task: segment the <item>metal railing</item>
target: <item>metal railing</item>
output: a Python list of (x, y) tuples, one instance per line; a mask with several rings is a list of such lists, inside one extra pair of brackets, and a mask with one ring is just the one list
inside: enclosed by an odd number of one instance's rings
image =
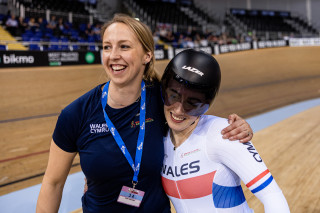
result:
[(18, 44), (28, 48), (28, 50), (36, 50), (43, 51), (47, 50), (52, 51), (59, 51), (64, 50), (73, 51), (77, 50), (94, 51), (100, 51), (102, 48), (102, 44), (100, 43), (86, 42), (47, 42), (21, 41), (1, 41), (0, 44), (2, 45), (6, 45), (6, 50), (10, 50), (9, 46), (11, 45)]

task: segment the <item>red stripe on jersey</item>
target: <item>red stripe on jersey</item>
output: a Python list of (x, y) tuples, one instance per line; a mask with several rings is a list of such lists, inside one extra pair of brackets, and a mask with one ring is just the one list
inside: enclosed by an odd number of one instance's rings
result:
[(162, 177), (162, 184), (167, 195), (177, 198), (182, 199), (191, 199), (203, 197), (212, 194), (212, 185), (214, 176), (216, 171), (203, 175), (191, 178), (175, 181)]
[(269, 171), (268, 169), (266, 170), (260, 174), (248, 183), (246, 185), (248, 188), (254, 184), (270, 172)]

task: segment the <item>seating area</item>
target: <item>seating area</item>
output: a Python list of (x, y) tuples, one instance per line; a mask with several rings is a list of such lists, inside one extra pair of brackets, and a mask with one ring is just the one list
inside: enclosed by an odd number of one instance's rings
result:
[[(13, 50), (11, 49), (18, 50), (27, 50), (27, 48), (21, 44), (16, 42), (15, 38), (7, 31), (1, 26), (0, 27), (0, 50)], [(5, 41), (7, 42), (4, 42)]]
[[(50, 26), (50, 22), (44, 20), (42, 26), (38, 22), (33, 26), (28, 25), (27, 21), (25, 21), (26, 27), (21, 29), (21, 42), (50, 43), (44, 47), (49, 50), (64, 50), (69, 48), (66, 48), (67, 44), (63, 44), (59, 45), (56, 43), (66, 43), (70, 42), (75, 43), (87, 43), (93, 45), (101, 42), (100, 33), (101, 23), (97, 23), (93, 25), (87, 23), (83, 23), (77, 26), (74, 25), (66, 21), (56, 25)], [(28, 47), (32, 50), (42, 50), (38, 44), (33, 44)], [(27, 20), (30, 18), (25, 18)], [(52, 25), (52, 19), (51, 22)]]
[[(153, 32), (156, 44), (156, 48), (165, 48), (168, 46), (172, 46), (176, 48), (191, 48), (203, 46), (208, 46), (211, 42), (212, 44), (221, 43), (227, 43), (231, 41), (231, 38), (225, 39), (229, 36), (223, 34), (214, 29), (220, 28), (216, 24), (217, 21), (214, 20), (208, 15), (194, 4), (193, 1), (183, 0), (178, 1), (154, 0), (125, 0), (124, 5), (128, 12), (138, 18), (149, 26)], [(209, 28), (215, 25), (215, 28)]]
[[(287, 11), (256, 10), (238, 9), (232, 8), (226, 13), (224, 21), (216, 20), (195, 5), (192, 0), (123, 0), (121, 10), (116, 12), (126, 13), (138, 18), (149, 26), (153, 32), (156, 48), (166, 48), (170, 46), (177, 48), (189, 48), (219, 44), (235, 44), (245, 42), (250, 42), (256, 40), (272, 40), (285, 39), (289, 37), (303, 37), (319, 36), (319, 31), (310, 25), (304, 20), (298, 17), (294, 17)], [(97, 6), (97, 0), (66, 0), (62, 1), (50, 0), (16, 0), (16, 5), (23, 6), (24, 10), (23, 16), (16, 16), (12, 13), (5, 15), (0, 13), (0, 23), (14, 38), (23, 43), (31, 50), (99, 50), (101, 41), (100, 34), (101, 26), (105, 20), (99, 20), (90, 15)]]
[(158, 24), (168, 24), (175, 25), (175, 31), (184, 32), (188, 31), (188, 27), (201, 29), (204, 26), (200, 26), (205, 23), (206, 24), (212, 22), (214, 22), (214, 20), (208, 16), (205, 12), (198, 8), (190, 1), (174, 1), (142, 0), (127, 0), (125, 2), (129, 10), (150, 26), (153, 31), (156, 28)]
[(149, 1), (145, 2), (141, 0), (138, 0), (137, 2), (146, 13), (149, 16), (158, 23), (162, 23), (175, 24), (181, 26), (197, 26), (197, 23), (195, 22), (186, 15), (180, 11), (179, 6), (180, 5), (168, 2), (153, 2)]
[[(126, 0), (125, 5), (129, 12), (137, 17), (149, 25), (153, 31), (158, 41), (163, 42), (174, 47), (189, 47), (200, 46), (203, 44), (224, 44), (248, 42), (256, 40), (273, 40), (286, 39), (290, 37), (307, 37), (318, 36), (320, 32), (308, 25), (299, 18), (291, 16), (290, 12), (286, 11), (231, 9), (226, 13), (224, 22), (215, 20), (194, 4), (193, 1), (178, 1), (150, 0), (146, 1), (140, 0)], [(162, 31), (168, 31), (165, 33)]]
[(263, 11), (257, 10), (232, 9), (230, 9), (230, 13), (232, 14), (242, 22), (248, 27), (248, 30), (265, 31), (289, 32), (295, 32), (295, 29), (291, 26), (285, 22), (285, 18), (289, 18), (291, 13), (287, 12)]
[(310, 25), (304, 20), (299, 17), (291, 17), (291, 19), (295, 24), (300, 26), (301, 28), (305, 29), (309, 32), (313, 33), (314, 34), (319, 34), (318, 30), (311, 25)]
[(48, 9), (55, 11), (65, 12), (69, 13), (69, 12), (81, 14), (85, 15), (89, 15), (88, 11), (85, 9), (87, 5), (91, 7), (96, 7), (96, 1), (73, 0), (64, 0), (63, 3), (61, 1), (53, 0), (44, 0), (46, 1), (40, 0), (16, 0), (16, 2), (22, 5), (26, 8), (33, 8), (45, 10)]
[[(90, 2), (90, 8), (95, 7), (94, 1), (72, 0), (66, 0), (62, 5), (60, 1), (49, 0), (45, 1), (37, 0), (30, 1), (22, 0), (17, 0), (17, 4), (22, 4), (25, 8), (25, 17), (19, 17), (9, 11), (7, 15), (2, 14), (0, 17), (0, 23), (16, 40), (22, 42), (31, 50), (68, 50), (83, 49), (98, 50), (97, 46), (101, 43), (100, 34), (101, 22), (96, 20), (91, 24), (88, 17), (88, 12), (85, 8)], [(68, 14), (72, 11), (75, 15), (81, 12), (81, 16), (87, 17), (85, 21), (74, 18), (71, 23), (68, 19)], [(43, 12), (45, 8), (50, 8), (50, 15)], [(35, 12), (29, 8), (42, 8)], [(50, 20), (46, 20), (48, 16)]]
[(278, 36), (284, 37), (284, 35), (289, 36), (305, 36), (303, 37), (313, 36), (319, 34), (317, 30), (298, 17), (292, 16), (290, 12), (286, 11), (260, 10), (255, 10), (237, 9), (231, 8), (228, 15), (231, 22), (236, 22), (236, 25), (242, 26), (242, 30), (249, 32), (254, 31), (258, 38), (262, 37), (266, 34), (270, 35), (274, 35), (276, 37), (271, 37), (266, 39), (279, 39)]

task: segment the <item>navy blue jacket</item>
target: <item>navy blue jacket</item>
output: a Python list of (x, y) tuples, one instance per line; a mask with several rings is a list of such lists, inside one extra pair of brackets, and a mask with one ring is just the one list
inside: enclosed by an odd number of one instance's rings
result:
[[(83, 208), (83, 212), (92, 212), (96, 213), (101, 212), (147, 212), (158, 213), (170, 212), (170, 204), (161, 184), (161, 170), (163, 162), (164, 152), (163, 140), (164, 126), (163, 104), (161, 98), (159, 83), (146, 83), (147, 92), (146, 97), (146, 130), (140, 171), (136, 188), (145, 192), (142, 202), (139, 208), (126, 205), (117, 202), (122, 186), (132, 187), (133, 170), (120, 150), (109, 130), (104, 119), (103, 111), (101, 105), (101, 87), (104, 85), (100, 85), (82, 96), (63, 109), (58, 119), (55, 130), (53, 134), (53, 139), (57, 145), (63, 150), (69, 152), (78, 152), (80, 156), (80, 161), (83, 172), (87, 178), (88, 190), (82, 198)], [(131, 105), (121, 109), (113, 109), (107, 105), (105, 110), (118, 131), (124, 142), (134, 161), (136, 147), (139, 130), (139, 120), (140, 100)]]

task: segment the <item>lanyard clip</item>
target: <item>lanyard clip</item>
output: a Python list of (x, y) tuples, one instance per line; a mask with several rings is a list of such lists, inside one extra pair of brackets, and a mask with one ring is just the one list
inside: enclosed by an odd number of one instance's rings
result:
[(131, 188), (135, 189), (135, 185), (136, 186), (138, 182), (136, 181), (132, 181), (133, 187)]

